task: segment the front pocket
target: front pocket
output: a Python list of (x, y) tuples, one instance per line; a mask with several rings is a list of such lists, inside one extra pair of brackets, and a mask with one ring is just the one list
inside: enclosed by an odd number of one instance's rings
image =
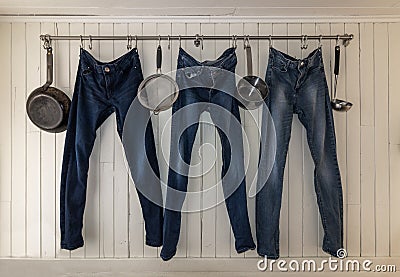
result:
[(84, 69), (83, 70), (81, 74), (83, 76), (84, 76), (88, 75), (92, 73), (92, 71), (90, 67), (88, 67)]
[(273, 62), (271, 66), (272, 68), (272, 69), (276, 70), (280, 72), (286, 72), (288, 71), (287, 66), (287, 64), (280, 61), (277, 61)]

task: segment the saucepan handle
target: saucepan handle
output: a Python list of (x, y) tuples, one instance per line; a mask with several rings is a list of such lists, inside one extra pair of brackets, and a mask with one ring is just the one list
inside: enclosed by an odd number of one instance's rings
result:
[(46, 56), (47, 60), (47, 80), (44, 86), (43, 85), (44, 90), (48, 90), (47, 89), (53, 82), (53, 54), (52, 49), (50, 46), (48, 49), (47, 47), (47, 52)]
[(161, 71), (162, 57), (162, 49), (160, 44), (157, 48), (157, 49), (156, 59), (157, 71)]

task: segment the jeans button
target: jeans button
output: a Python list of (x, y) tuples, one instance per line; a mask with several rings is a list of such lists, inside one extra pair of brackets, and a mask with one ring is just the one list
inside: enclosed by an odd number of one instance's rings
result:
[(110, 73), (110, 68), (108, 67), (106, 67), (105, 66), (104, 71), (108, 73), (109, 71)]
[(301, 67), (304, 66), (304, 61), (301, 61), (300, 65)]

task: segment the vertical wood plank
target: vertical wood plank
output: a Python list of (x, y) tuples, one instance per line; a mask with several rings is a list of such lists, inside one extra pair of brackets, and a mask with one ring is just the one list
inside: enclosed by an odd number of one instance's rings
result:
[(349, 256), (360, 256), (360, 166), (360, 110), (360, 77), (359, 73), (360, 69), (359, 48), (359, 24), (345, 24), (345, 32), (354, 34), (355, 38), (351, 41), (350, 45), (345, 48), (346, 54), (346, 68), (345, 72), (346, 76), (346, 84), (347, 100), (353, 103), (351, 113), (347, 117), (347, 175), (341, 178), (347, 178), (347, 191), (345, 191), (347, 198), (347, 233), (345, 245)]
[[(210, 209), (210, 203), (216, 203), (216, 186), (218, 185), (216, 171), (215, 163), (218, 155), (222, 153), (215, 153), (215, 147), (216, 141), (219, 137), (210, 117), (209, 113), (203, 113), (201, 121), (202, 135), (202, 145), (201, 149), (203, 181), (201, 202), (202, 207), (201, 218), (202, 235), (201, 244), (201, 257), (215, 257), (216, 234), (215, 229), (215, 217), (216, 211), (215, 207)], [(215, 41), (206, 40), (203, 44), (203, 50), (201, 50), (201, 60), (213, 60), (217, 57)], [(214, 35), (214, 30), (215, 24), (209, 23), (211, 24), (201, 24), (201, 35)], [(206, 193), (203, 191), (209, 191), (210, 191)]]
[(376, 245), (376, 256), (389, 256), (389, 230), (390, 226), (389, 221), (389, 136), (388, 138), (389, 130), (389, 109), (388, 80), (389, 76), (388, 35), (388, 23), (374, 23), (374, 57), (375, 75), (374, 100), (376, 113), (375, 114), (375, 122), (380, 123), (375, 125), (375, 176), (376, 180), (375, 185), (375, 201), (376, 231), (375, 235)]
[(362, 92), (361, 97), (361, 126), (374, 126), (374, 113), (370, 112), (374, 110), (373, 96), (374, 84), (374, 53), (373, 44), (374, 46), (373, 37), (373, 23), (365, 23), (360, 25), (360, 58), (361, 62), (360, 71), (360, 75), (362, 79), (360, 83)]
[(390, 161), (390, 185), (389, 189), (390, 195), (389, 201), (390, 217), (390, 256), (400, 256), (400, 240), (398, 239), (400, 236), (400, 219), (397, 211), (400, 211), (400, 202), (398, 197), (400, 194), (400, 172), (398, 166), (400, 163), (400, 132), (398, 127), (398, 123), (400, 118), (400, 109), (397, 107), (400, 100), (400, 84), (398, 80), (398, 70), (400, 67), (400, 54), (398, 50), (400, 47), (400, 36), (398, 31), (400, 28), (400, 23), (389, 23), (389, 69), (389, 133), (390, 151), (389, 155)]
[[(399, 240), (400, 232), (400, 221), (397, 212), (400, 206), (398, 199), (398, 196), (400, 192), (399, 184), (400, 176), (400, 171), (398, 170), (398, 166), (400, 162), (400, 144), (391, 144), (390, 147), (390, 209), (390, 256), (395, 257), (400, 256), (400, 244)], [(391, 93), (391, 99), (397, 96), (393, 96), (394, 92)]]
[[(289, 231), (291, 227), (291, 224), (289, 216), (289, 208), (291, 204), (289, 202), (289, 167), (288, 160), (289, 162), (290, 153), (288, 152), (287, 160), (285, 166), (283, 181), (283, 186), (282, 199), (280, 219), (280, 252), (282, 257), (286, 257), (289, 256)], [(272, 35), (288, 35), (288, 24), (272, 24)], [(288, 41), (272, 41), (273, 45), (272, 46), (277, 49), (286, 53), (288, 52)]]
[[(314, 186), (314, 165), (307, 139), (307, 136), (305, 128), (303, 128), (302, 136), (303, 158), (303, 224), (303, 251), (302, 255), (306, 257), (313, 257), (318, 256), (318, 217), (319, 217), (315, 191)], [(302, 24), (302, 35), (316, 35), (316, 24)], [(302, 56), (303, 58), (307, 57), (309, 53), (318, 47), (318, 41), (312, 40), (314, 41), (309, 41), (308, 49), (302, 51)]]
[[(115, 239), (114, 244), (115, 252), (114, 256), (119, 258), (128, 257), (129, 253), (128, 236), (128, 203), (129, 199), (128, 194), (128, 185), (129, 185), (126, 165), (124, 161), (124, 155), (121, 141), (117, 132), (115, 130), (114, 145), (115, 150), (114, 163), (114, 201), (115, 205), (114, 216), (114, 233)], [(127, 53), (127, 41), (114, 41), (114, 58), (117, 58)], [(128, 25), (124, 23), (114, 25), (114, 35), (127, 35), (128, 31)], [(132, 93), (136, 93), (133, 90)]]
[(375, 256), (375, 234), (376, 222), (374, 209), (375, 205), (374, 188), (375, 173), (374, 166), (374, 161), (375, 159), (374, 152), (369, 149), (374, 149), (374, 126), (361, 126), (361, 182), (363, 185), (361, 189), (361, 256)]
[(10, 229), (11, 221), (11, 202), (7, 201), (3, 201), (1, 202), (0, 203), (0, 217), (2, 224), (3, 222), (5, 223), (0, 226), (1, 238), (1, 257), (11, 257), (11, 227)]
[[(133, 180), (129, 177), (129, 185), (128, 189), (129, 199), (129, 230), (128, 234), (129, 240), (129, 257), (143, 257), (144, 253), (144, 223), (140, 205), (135, 186)], [(133, 35), (142, 35), (143, 31), (143, 24), (139, 23), (130, 23), (128, 27), (129, 29), (129, 33)], [(143, 69), (143, 42), (138, 40), (138, 51), (141, 61), (142, 67)]]
[[(116, 130), (115, 114), (112, 114), (102, 125), (100, 128), (100, 197), (101, 204), (100, 215), (100, 257), (114, 257), (114, 200), (114, 180), (113, 176), (114, 148), (114, 134)], [(99, 60), (103, 62), (108, 62), (112, 61), (114, 57), (114, 52), (113, 41), (100, 41), (100, 47)], [(113, 35), (114, 29), (113, 24), (107, 23), (101, 23), (99, 26), (99, 35)]]
[(26, 96), (26, 78), (25, 23), (13, 23), (12, 26), (12, 136), (13, 140), (12, 147), (12, 202), (11, 210), (12, 222), (12, 240), (11, 244), (12, 248), (12, 256), (18, 257), (25, 256), (26, 240), (25, 234), (26, 228), (25, 218), (26, 214), (25, 206), (26, 200), (26, 118), (25, 108)]
[[(234, 250), (234, 248), (231, 244), (231, 229), (226, 209), (225, 203), (220, 203), (216, 208), (215, 222), (216, 242), (216, 257), (229, 257), (231, 252), (231, 246)], [(217, 199), (223, 199), (223, 192), (221, 180), (222, 160), (222, 148), (219, 137), (216, 135), (215, 141), (216, 161), (215, 166), (216, 170), (217, 190)], [(230, 46), (230, 42), (224, 41), (215, 41), (215, 56), (219, 55), (226, 49)], [(215, 35), (229, 34), (229, 24), (225, 23), (216, 24), (214, 29)]]
[[(302, 236), (303, 238), (302, 222), (303, 214), (302, 210), (303, 202), (303, 180), (302, 176), (303, 162), (302, 135), (302, 126), (299, 121), (297, 115), (294, 114), (291, 135), (291, 141), (289, 144), (288, 169), (289, 179), (289, 220), (290, 224), (289, 233), (289, 256), (298, 257), (302, 255)], [(288, 41), (288, 52), (292, 57), (301, 58), (301, 54), (300, 43), (297, 41)], [(301, 24), (288, 24), (288, 35), (301, 35)]]
[(374, 60), (373, 25), (369, 23), (361, 24), (360, 43), (360, 65), (361, 79), (360, 81), (362, 94), (361, 95), (361, 182), (362, 186), (361, 191), (361, 256), (375, 256), (375, 198), (374, 192), (375, 190), (375, 173), (374, 162), (375, 158), (374, 145), (374, 90)]
[[(100, 128), (96, 132), (96, 137), (93, 149), (89, 159), (89, 168), (87, 186), (87, 196), (84, 218), (84, 235), (85, 243), (84, 250), (86, 258), (100, 258), (100, 202), (100, 140), (101, 142)], [(78, 41), (70, 41), (70, 86), (72, 90), (75, 83), (79, 60), (80, 42)], [(87, 23), (83, 24), (77, 23), (70, 23), (70, 33), (76, 35), (84, 34), (87, 35), (99, 35), (99, 24), (95, 23)], [(94, 57), (98, 58), (100, 55), (100, 41), (92, 41), (92, 49), (86, 48)], [(73, 257), (82, 255), (82, 253), (74, 253), (77, 251), (73, 251), (72, 254)]]
[[(27, 176), (26, 223), (26, 247), (27, 251), (26, 255), (29, 257), (40, 257), (40, 173), (40, 131), (28, 118), (27, 123)], [(38, 39), (40, 32), (40, 23), (26, 23), (27, 71), (27, 95), (28, 95), (35, 89), (41, 85), (40, 80), (40, 59), (42, 52), (41, 42)]]
[[(71, 95), (69, 75), (70, 71), (70, 56), (69, 41), (59, 41), (53, 42), (54, 54), (54, 86), (60, 89), (70, 97)], [(55, 185), (56, 190), (55, 193), (55, 200), (56, 222), (55, 226), (56, 242), (56, 257), (69, 257), (68, 251), (61, 251), (60, 242), (61, 242), (60, 225), (60, 187), (62, 166), (63, 152), (66, 132), (56, 134), (55, 153), (56, 172), (55, 174), (56, 178)], [(56, 23), (56, 35), (69, 35), (69, 23)], [(36, 41), (38, 35), (35, 34), (35, 38), (32, 38), (32, 41)], [(74, 252), (83, 252), (83, 248), (82, 248)]]
[[(56, 172), (55, 163), (55, 135), (41, 130), (42, 139), (41, 140), (41, 253), (42, 257), (51, 258), (55, 258), (55, 208), (55, 170)], [(41, 63), (41, 83), (44, 84), (46, 79), (46, 56), (42, 48)], [(55, 34), (55, 27), (54, 23), (41, 23), (41, 33)]]
[[(12, 112), (12, 107), (11, 70), (6, 70), (4, 73), (0, 75), (0, 89), (2, 92), (2, 101), (0, 101), (0, 128), (7, 131), (0, 132), (0, 206), (0, 257), (6, 257), (11, 256), (11, 198), (12, 176), (12, 163), (10, 162), (12, 159), (12, 122), (11, 118)], [(8, 43), (0, 43), (0, 55), (3, 65), (8, 68), (11, 68), (11, 60), (12, 32), (11, 23), (0, 23), (0, 32), (3, 36), (4, 42), (8, 41)]]

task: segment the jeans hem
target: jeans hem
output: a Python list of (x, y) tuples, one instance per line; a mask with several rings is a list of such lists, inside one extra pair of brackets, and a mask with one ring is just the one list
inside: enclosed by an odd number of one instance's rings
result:
[(265, 257), (266, 255), (267, 259), (269, 259), (275, 260), (279, 259), (279, 255), (271, 255), (265, 254), (261, 252), (258, 252), (258, 255), (262, 257)]
[(84, 241), (83, 240), (80, 240), (76, 241), (72, 243), (61, 243), (61, 249), (72, 250), (74, 250), (78, 248), (83, 247), (84, 243)]
[[(322, 249), (325, 253), (329, 254), (334, 257), (338, 257), (337, 255), (337, 251), (332, 251), (332, 250), (328, 248), (322, 247)], [(339, 247), (338, 249), (340, 249)]]
[(176, 250), (174, 250), (174, 251), (167, 255), (160, 254), (160, 258), (161, 257), (163, 261), (167, 261), (171, 259), (171, 258), (175, 256), (176, 252)]
[(162, 242), (155, 240), (149, 240), (147, 238), (145, 244), (152, 247), (158, 247), (162, 246)]
[(254, 244), (252, 246), (248, 246), (242, 247), (238, 249), (236, 249), (236, 250), (238, 254), (243, 253), (249, 250), (254, 250), (256, 248)]

